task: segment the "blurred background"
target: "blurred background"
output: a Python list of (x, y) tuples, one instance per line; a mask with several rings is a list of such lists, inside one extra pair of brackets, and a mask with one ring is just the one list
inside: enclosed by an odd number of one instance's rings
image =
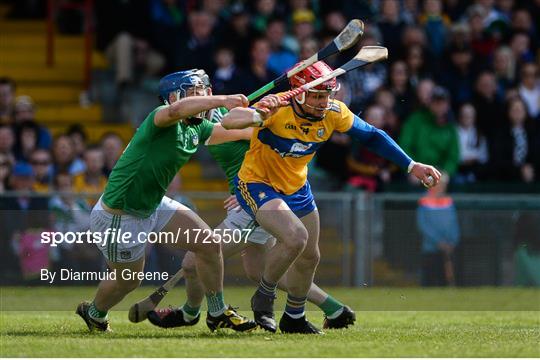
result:
[[(321, 259), (316, 281), (326, 285), (361, 286), (422, 286), (540, 285), (540, 0), (495, 0), (332, 0), (199, 0), (0, 0), (0, 284), (39, 284), (39, 269), (102, 270), (105, 261), (93, 245), (65, 244), (56, 248), (40, 243), (41, 231), (86, 231), (91, 208), (103, 190), (109, 173), (139, 124), (157, 104), (157, 83), (163, 74), (196, 67), (204, 69), (211, 77), (214, 94), (251, 93), (333, 40), (351, 18), (364, 20), (365, 34), (354, 48), (327, 61), (336, 68), (352, 57), (362, 45), (383, 45), (389, 49), (389, 61), (371, 65), (341, 77), (338, 98), (369, 123), (388, 132), (416, 161), (433, 164), (446, 174), (441, 185), (429, 192), (389, 162), (363, 148), (344, 134), (334, 134), (310, 164), (310, 178), (321, 214)], [(228, 188), (223, 174), (203, 147), (171, 184), (169, 194), (198, 211), (211, 226), (219, 224), (225, 215), (222, 205)], [(184, 253), (164, 248), (147, 246), (147, 271), (176, 271)], [(238, 258), (227, 261), (227, 284), (246, 284)]]

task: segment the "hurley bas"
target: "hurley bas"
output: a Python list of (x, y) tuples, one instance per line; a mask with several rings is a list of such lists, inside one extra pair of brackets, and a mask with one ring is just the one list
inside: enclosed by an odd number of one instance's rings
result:
[(137, 280), (158, 281), (167, 281), (170, 275), (166, 272), (135, 272), (128, 269), (124, 269), (121, 271), (112, 270), (102, 271), (75, 271), (72, 269), (61, 268), (60, 271), (50, 271), (46, 269), (41, 269), (40, 276), (40, 281), (45, 281), (51, 284), (56, 280), (61, 281), (93, 281), (116, 280), (118, 275), (122, 279), (128, 281), (139, 279)]

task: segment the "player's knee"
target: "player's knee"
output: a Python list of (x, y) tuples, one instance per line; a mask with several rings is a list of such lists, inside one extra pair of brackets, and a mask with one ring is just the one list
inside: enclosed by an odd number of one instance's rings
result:
[(312, 271), (314, 271), (317, 267), (320, 261), (320, 253), (317, 248), (317, 250), (306, 252), (301, 255), (297, 260), (298, 266), (301, 269)]
[(207, 258), (212, 258), (220, 256), (221, 252), (221, 244), (219, 243), (219, 239), (216, 238), (215, 241), (209, 241), (206, 243), (204, 243), (204, 246), (200, 246), (198, 249), (194, 250), (196, 256)]
[(195, 254), (190, 251), (186, 253), (182, 262), (182, 268), (186, 277), (192, 277), (196, 276), (196, 267)]
[(287, 232), (287, 236), (284, 240), (285, 245), (288, 249), (296, 254), (301, 253), (304, 249), (307, 243), (308, 237), (308, 233), (305, 227), (299, 224), (290, 228)]

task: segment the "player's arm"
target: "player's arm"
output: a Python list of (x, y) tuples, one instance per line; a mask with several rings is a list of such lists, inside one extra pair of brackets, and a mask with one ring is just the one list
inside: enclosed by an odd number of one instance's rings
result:
[(243, 129), (251, 127), (260, 127), (265, 126), (265, 122), (277, 111), (279, 107), (288, 105), (288, 101), (280, 100), (278, 96), (271, 94), (273, 95), (267, 95), (252, 107), (248, 108), (236, 108), (231, 110), (222, 120), (222, 124), (225, 129)]
[(430, 183), (427, 177), (431, 176), (434, 180), (431, 186), (436, 185), (440, 179), (441, 173), (432, 166), (414, 162), (388, 134), (382, 130), (374, 127), (358, 117), (354, 114), (352, 126), (347, 132), (350, 136), (362, 142), (362, 144), (372, 151), (385, 158), (393, 162), (409, 172), (428, 185)]
[(198, 96), (185, 97), (161, 109), (155, 114), (154, 123), (157, 127), (167, 127), (174, 124), (180, 120), (214, 108), (224, 107), (230, 110), (236, 107), (243, 107), (248, 106), (249, 102), (245, 96), (240, 94), (235, 95)]
[(250, 140), (253, 130), (252, 128), (229, 130), (225, 129), (220, 123), (216, 123), (213, 127), (211, 135), (205, 143), (207, 145), (215, 145), (227, 142), (241, 140)]

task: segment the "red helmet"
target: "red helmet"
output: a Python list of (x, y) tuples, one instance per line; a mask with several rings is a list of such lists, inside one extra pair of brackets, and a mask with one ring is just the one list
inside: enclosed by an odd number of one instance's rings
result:
[[(290, 82), (291, 88), (296, 88), (301, 86), (307, 83), (317, 79), (333, 71), (333, 69), (323, 61), (319, 61), (294, 75), (290, 78)], [(337, 86), (336, 78), (333, 78), (313, 88), (313, 90), (319, 90), (328, 91), (335, 90)], [(294, 65), (297, 66), (298, 64)]]

